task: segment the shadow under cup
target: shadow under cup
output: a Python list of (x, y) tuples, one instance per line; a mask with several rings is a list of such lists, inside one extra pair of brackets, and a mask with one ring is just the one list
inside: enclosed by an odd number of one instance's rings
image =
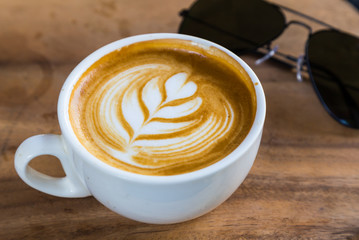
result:
[[(61, 91), (58, 103), (58, 116), (62, 135), (40, 135), (28, 139), (19, 147), (15, 159), (15, 166), (21, 178), (32, 187), (49, 194), (62, 197), (83, 197), (92, 195), (104, 205), (113, 211), (121, 215), (134, 220), (148, 223), (165, 224), (181, 222), (198, 217), (212, 210), (226, 200), (238, 187), (246, 177), (255, 159), (260, 143), (265, 116), (266, 107), (263, 89), (258, 79), (250, 67), (237, 56), (228, 50), (214, 43), (198, 38), (186, 35), (161, 33), (134, 36), (114, 42), (101, 48), (90, 55), (79, 64), (68, 77)], [(177, 39), (191, 41), (206, 49), (213, 47), (220, 50), (239, 63), (248, 75), (252, 82), (256, 100), (256, 107), (254, 121), (248, 133), (239, 146), (222, 159), (208, 166), (181, 174), (165, 176), (144, 175), (117, 168), (98, 159), (81, 144), (72, 127), (69, 115), (69, 106), (72, 90), (85, 71), (104, 56), (120, 48), (139, 42), (159, 39)], [(60, 184), (47, 181), (45, 177), (31, 168), (27, 165), (34, 156), (43, 155), (44, 151), (37, 150), (49, 144), (53, 144), (47, 149), (55, 149), (46, 153), (59, 157), (67, 177), (60, 180)], [(29, 156), (32, 149), (39, 152)]]

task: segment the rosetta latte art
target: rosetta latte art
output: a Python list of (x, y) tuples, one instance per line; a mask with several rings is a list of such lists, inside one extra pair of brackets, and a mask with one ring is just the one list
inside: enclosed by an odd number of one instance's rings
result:
[[(116, 161), (121, 161), (127, 164), (143, 168), (162, 168), (180, 164), (191, 159), (197, 161), (212, 148), (214, 143), (227, 134), (233, 123), (233, 111), (230, 105), (224, 98), (210, 100), (222, 103), (222, 109), (211, 109), (210, 104), (206, 103), (201, 95), (195, 82), (188, 80), (188, 74), (183, 72), (175, 74), (164, 80), (161, 76), (166, 76), (167, 66), (156, 64), (150, 64), (132, 68), (117, 75), (97, 90), (88, 103), (89, 110), (86, 124), (90, 127), (90, 133), (96, 144), (107, 152)], [(159, 76), (153, 76), (152, 72), (159, 73)], [(215, 98), (219, 96), (211, 96)]]
[(188, 41), (165, 39), (139, 42), (122, 48), (105, 55), (84, 72), (75, 85), (69, 102), (69, 117), (77, 138), (84, 147), (98, 159), (111, 166), (127, 171), (147, 175), (174, 175), (195, 171), (213, 164), (233, 152), (248, 134), (254, 119), (256, 103), (253, 97), (253, 85), (249, 77), (238, 63), (218, 49), (203, 48)]

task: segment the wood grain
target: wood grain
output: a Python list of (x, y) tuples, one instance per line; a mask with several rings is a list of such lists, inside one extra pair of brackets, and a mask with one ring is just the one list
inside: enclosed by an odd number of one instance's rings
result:
[[(298, 83), (293, 72), (275, 63), (267, 62), (259, 66), (254, 66), (255, 56), (243, 56), (244, 60), (254, 69), (262, 83), (267, 97), (268, 110), (261, 148), (250, 174), (234, 194), (223, 204), (209, 214), (188, 222), (170, 225), (150, 225), (136, 222), (117, 215), (104, 207), (93, 198), (69, 199), (53, 197), (34, 190), (21, 181), (13, 167), (14, 154), (19, 144), (29, 136), (44, 133), (60, 133), (56, 115), (56, 107), (59, 91), (66, 77), (81, 59), (99, 47), (117, 39), (135, 34), (153, 32), (176, 32), (180, 21), (178, 12), (191, 4), (192, 0), (180, 1), (153, 0), (149, 1), (108, 0), (90, 1), (0, 0), (0, 208), (0, 239), (201, 239), (359, 239), (359, 132), (340, 125), (331, 118), (320, 104), (309, 81)], [(344, 1), (334, 0), (321, 1), (317, 0), (277, 0), (276, 2), (307, 13), (359, 36), (359, 14)], [(56, 158), (44, 156), (33, 161), (32, 166), (53, 176), (62, 176), (63, 172)], [(283, 49), (295, 52), (301, 50), (305, 40), (293, 28), (277, 41)]]

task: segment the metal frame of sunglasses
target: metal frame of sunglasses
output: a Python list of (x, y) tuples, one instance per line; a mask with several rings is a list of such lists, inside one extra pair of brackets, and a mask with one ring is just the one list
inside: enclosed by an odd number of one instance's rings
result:
[[(219, 33), (226, 34), (253, 46), (253, 49), (242, 50), (230, 49), (236, 54), (241, 55), (250, 52), (254, 52), (263, 56), (255, 62), (259, 64), (269, 59), (276, 61), (296, 70), (296, 76), (298, 81), (302, 81), (302, 71), (307, 72), (312, 83), (314, 89), (320, 101), (328, 113), (338, 122), (348, 127), (359, 129), (359, 111), (358, 100), (357, 102), (347, 90), (359, 92), (359, 86), (352, 86), (347, 84), (343, 84), (335, 74), (329, 70), (313, 64), (309, 62), (308, 53), (309, 43), (312, 36), (324, 31), (331, 31), (355, 38), (359, 41), (359, 38), (348, 33), (342, 31), (329, 24), (305, 14), (287, 7), (277, 4), (265, 1), (261, 1), (275, 8), (283, 17), (284, 25), (280, 31), (267, 41), (262, 43), (257, 43), (222, 29), (217, 26), (210, 25), (201, 19), (191, 16), (190, 13), (192, 7), (188, 10), (182, 10), (180, 13), (184, 20), (188, 19), (204, 25), (211, 28)], [(286, 29), (292, 25), (298, 25), (308, 29), (308, 36), (305, 46), (304, 53), (297, 57), (280, 52), (277, 45), (273, 47), (271, 46), (274, 40), (281, 36)], [(314, 71), (316, 77), (319, 76), (335, 83), (342, 93), (343, 98), (350, 113), (352, 119), (344, 119), (332, 111), (323, 98), (318, 86), (314, 79)], [(286, 17), (282, 10), (283, 10), (321, 25), (327, 29), (313, 32), (311, 26), (301, 21), (293, 20), (287, 22)], [(181, 33), (187, 33), (183, 29), (183, 20), (178, 31)], [(359, 58), (358, 60), (358, 68), (359, 66)]]

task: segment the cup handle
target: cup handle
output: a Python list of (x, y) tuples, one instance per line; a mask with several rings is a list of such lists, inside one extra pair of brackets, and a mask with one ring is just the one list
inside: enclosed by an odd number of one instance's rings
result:
[[(76, 172), (71, 156), (64, 146), (62, 135), (47, 134), (30, 137), (27, 139), (20, 145), (15, 154), (15, 168), (18, 174), (25, 183), (34, 188), (40, 191), (54, 196), (71, 198), (91, 196), (91, 194)], [(52, 177), (35, 170), (28, 165), (32, 159), (41, 155), (53, 155), (59, 159), (66, 175), (65, 177)]]

